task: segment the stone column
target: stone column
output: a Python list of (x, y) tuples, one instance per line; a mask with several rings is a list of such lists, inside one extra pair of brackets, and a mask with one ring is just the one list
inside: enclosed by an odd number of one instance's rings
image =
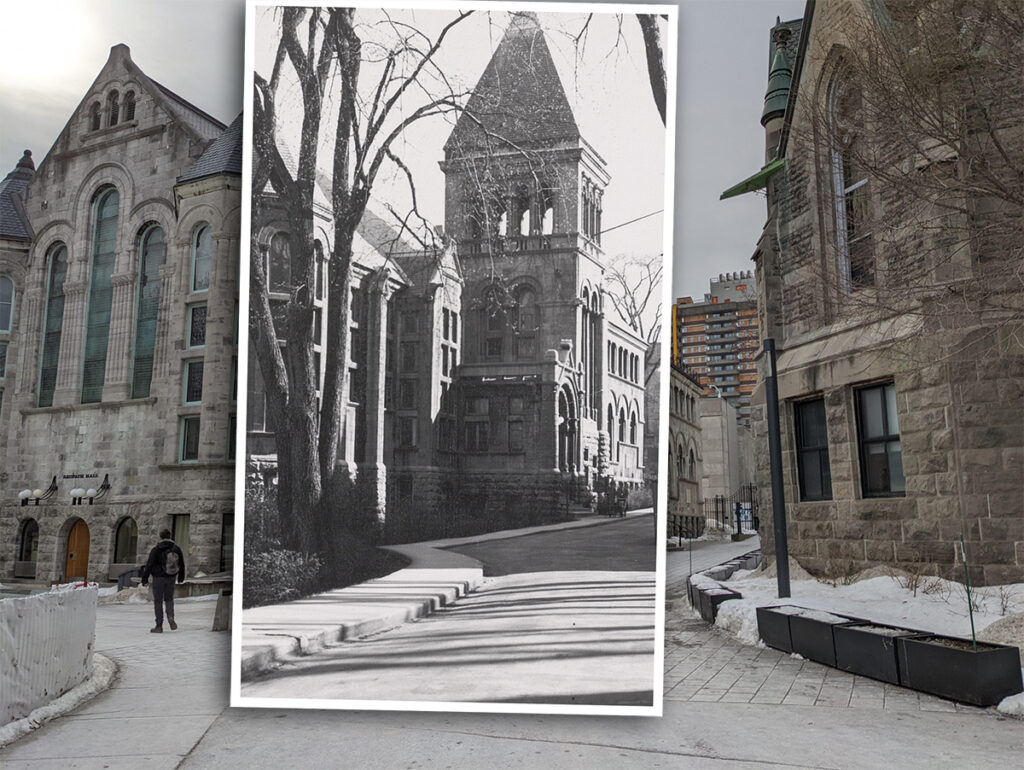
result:
[[(366, 323), (366, 391), (365, 396), (366, 444), (364, 456), (365, 460), (360, 475), (365, 481), (369, 504), (375, 512), (379, 523), (383, 523), (386, 512), (386, 488), (387, 470), (384, 458), (384, 396), (386, 368), (388, 301), (394, 289), (389, 284), (390, 272), (385, 266), (370, 279), (367, 294)], [(420, 436), (421, 445), (425, 437)]]
[(88, 282), (80, 280), (72, 281), (66, 280), (63, 286), (65, 298), (62, 320), (62, 330), (56, 383), (53, 402), (54, 407), (81, 403), (81, 370), (84, 352)]
[[(25, 291), (20, 329), (22, 330), (17, 338), (19, 353), (16, 393), (32, 395), (24, 405), (34, 407), (37, 403), (34, 396), (36, 389), (35, 384), (39, 378), (38, 364), (43, 338), (42, 320), (43, 306), (41, 289), (34, 287)], [(8, 361), (9, 368), (12, 362)]]
[(136, 276), (135, 272), (118, 272), (111, 277), (113, 286), (108, 348), (104, 378), (102, 401), (119, 401), (129, 398), (131, 390), (133, 325)]
[(174, 262), (169, 260), (159, 268), (161, 284), (161, 289), (154, 354), (153, 381), (167, 378), (169, 371), (172, 330), (177, 319), (172, 318), (172, 310), (174, 303), (175, 291), (174, 280), (176, 269)]

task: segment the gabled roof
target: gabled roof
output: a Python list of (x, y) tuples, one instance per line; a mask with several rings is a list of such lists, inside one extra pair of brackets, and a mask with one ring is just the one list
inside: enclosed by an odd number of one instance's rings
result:
[(35, 167), (30, 150), (25, 150), (23, 155), (14, 168), (0, 183), (0, 238), (27, 242), (32, 240), (33, 232), (23, 207), (22, 192), (34, 175)]
[(535, 145), (557, 139), (579, 140), (581, 135), (537, 16), (534, 12), (513, 12), (511, 22), (476, 86), (445, 145), (445, 154), (478, 150), (487, 147), (502, 149)]
[(242, 170), (242, 129), (243, 117), (241, 112), (228, 128), (222, 132), (197, 161), (177, 180), (179, 184), (222, 174), (241, 176)]
[(98, 84), (127, 75), (139, 85), (176, 124), (197, 141), (204, 142), (215, 139), (225, 130), (227, 126), (165, 87), (148, 77), (131, 58), (130, 48), (124, 44), (115, 44), (111, 49), (108, 59), (73, 112), (40, 165), (44, 165), (56, 148), (66, 141), (66, 136), (88, 101), (95, 98)]

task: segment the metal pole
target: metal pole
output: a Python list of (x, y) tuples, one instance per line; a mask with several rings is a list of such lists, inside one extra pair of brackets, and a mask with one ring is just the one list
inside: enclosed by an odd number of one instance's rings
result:
[(773, 338), (767, 338), (763, 341), (768, 371), (766, 378), (766, 397), (774, 529), (778, 592), (779, 599), (791, 597), (788, 557), (788, 547), (782, 467), (781, 434), (779, 412), (775, 349), (775, 342)]

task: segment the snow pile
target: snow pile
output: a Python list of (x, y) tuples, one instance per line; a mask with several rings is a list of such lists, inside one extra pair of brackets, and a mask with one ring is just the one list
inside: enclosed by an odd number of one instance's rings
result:
[(1024, 717), (1024, 692), (1004, 698), (997, 707), (998, 711), (1005, 714)]
[(11, 722), (0, 727), (0, 748), (10, 743), (55, 718), (63, 715), (83, 704), (108, 688), (112, 683), (117, 671), (116, 665), (109, 659), (96, 652), (93, 656), (93, 675), (51, 702), (32, 711), (28, 716)]

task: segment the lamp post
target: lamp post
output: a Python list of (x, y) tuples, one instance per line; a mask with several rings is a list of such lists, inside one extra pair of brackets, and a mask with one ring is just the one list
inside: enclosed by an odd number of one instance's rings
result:
[(779, 414), (775, 345), (774, 338), (765, 338), (763, 348), (768, 369), (765, 381), (772, 496), (778, 593), (779, 598), (787, 598), (791, 596), (788, 556), (788, 544), (782, 468), (781, 433)]

